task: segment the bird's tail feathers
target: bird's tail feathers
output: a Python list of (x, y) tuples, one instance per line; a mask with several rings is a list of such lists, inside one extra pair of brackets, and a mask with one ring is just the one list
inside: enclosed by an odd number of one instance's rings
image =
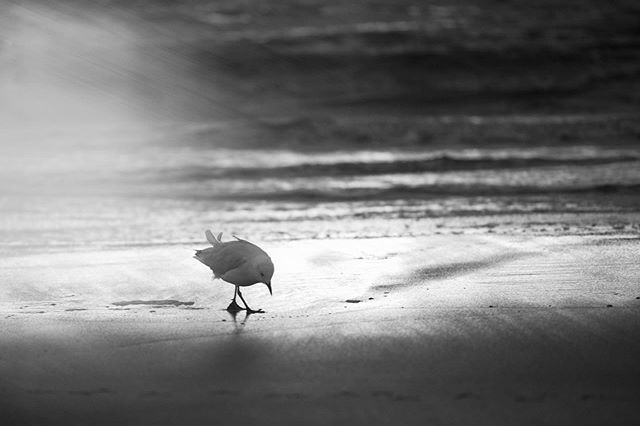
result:
[(210, 230), (206, 230), (205, 233), (206, 238), (209, 243), (213, 246), (217, 245), (222, 243), (221, 239), (223, 234), (222, 232), (218, 234), (217, 239)]

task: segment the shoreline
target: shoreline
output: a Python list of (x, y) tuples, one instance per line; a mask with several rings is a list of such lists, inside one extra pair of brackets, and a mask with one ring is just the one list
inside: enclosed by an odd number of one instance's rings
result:
[[(422, 217), (394, 217), (378, 216), (345, 218), (336, 217), (334, 221), (323, 221), (318, 219), (294, 220), (216, 222), (228, 238), (235, 234), (252, 241), (273, 244), (312, 240), (402, 238), (425, 238), (442, 235), (501, 235), (505, 237), (623, 237), (633, 238), (640, 237), (640, 214), (632, 210), (619, 212), (555, 212), (509, 213)], [(147, 248), (178, 247), (188, 246), (192, 250), (207, 244), (200, 236), (202, 231), (210, 226), (207, 216), (201, 217), (193, 213), (187, 230), (183, 224), (166, 225), (160, 234), (154, 222), (134, 225), (111, 235), (101, 235), (98, 228), (88, 228), (83, 232), (68, 228), (57, 229), (51, 224), (42, 229), (28, 228), (26, 224), (15, 229), (3, 231), (9, 243), (0, 243), (0, 254), (5, 258), (19, 258), (32, 255), (69, 254), (91, 251), (143, 250)], [(151, 240), (126, 240), (133, 235), (153, 236)], [(199, 236), (190, 240), (182, 238), (186, 234)], [(48, 241), (42, 241), (42, 232), (48, 233)]]

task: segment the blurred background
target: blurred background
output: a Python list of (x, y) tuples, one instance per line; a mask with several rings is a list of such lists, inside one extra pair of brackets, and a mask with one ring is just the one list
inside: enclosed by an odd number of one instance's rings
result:
[(636, 1), (545, 0), (532, 3), (518, 0), (362, 0), (246, 1), (2, 0), (0, 7), (0, 252), (65, 250), (126, 245), (179, 244), (202, 241), (204, 228), (238, 233), (255, 240), (368, 236), (419, 235), (453, 232), (605, 233), (640, 228), (633, 218), (640, 208), (640, 4)]

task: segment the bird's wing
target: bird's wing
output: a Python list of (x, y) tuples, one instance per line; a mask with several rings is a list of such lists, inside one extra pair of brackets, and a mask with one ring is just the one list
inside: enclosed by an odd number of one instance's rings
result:
[(247, 256), (238, 245), (233, 243), (219, 243), (214, 247), (209, 248), (202, 250), (196, 252), (196, 258), (204, 264), (210, 267), (218, 278), (229, 271), (237, 268), (247, 261)]
[(235, 235), (232, 236), (238, 241), (231, 242), (239, 246), (242, 246), (244, 251), (253, 255), (257, 256), (261, 255), (269, 257), (266, 252), (256, 245), (246, 240), (240, 238)]

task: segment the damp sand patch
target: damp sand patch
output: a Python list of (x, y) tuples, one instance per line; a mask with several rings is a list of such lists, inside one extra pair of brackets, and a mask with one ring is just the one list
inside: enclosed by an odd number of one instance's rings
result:
[(191, 306), (196, 302), (190, 301), (181, 301), (169, 299), (170, 300), (140, 300), (124, 301), (114, 302), (111, 304), (119, 307), (133, 305), (150, 305), (156, 307), (168, 307), (172, 306), (176, 307), (181, 306)]

